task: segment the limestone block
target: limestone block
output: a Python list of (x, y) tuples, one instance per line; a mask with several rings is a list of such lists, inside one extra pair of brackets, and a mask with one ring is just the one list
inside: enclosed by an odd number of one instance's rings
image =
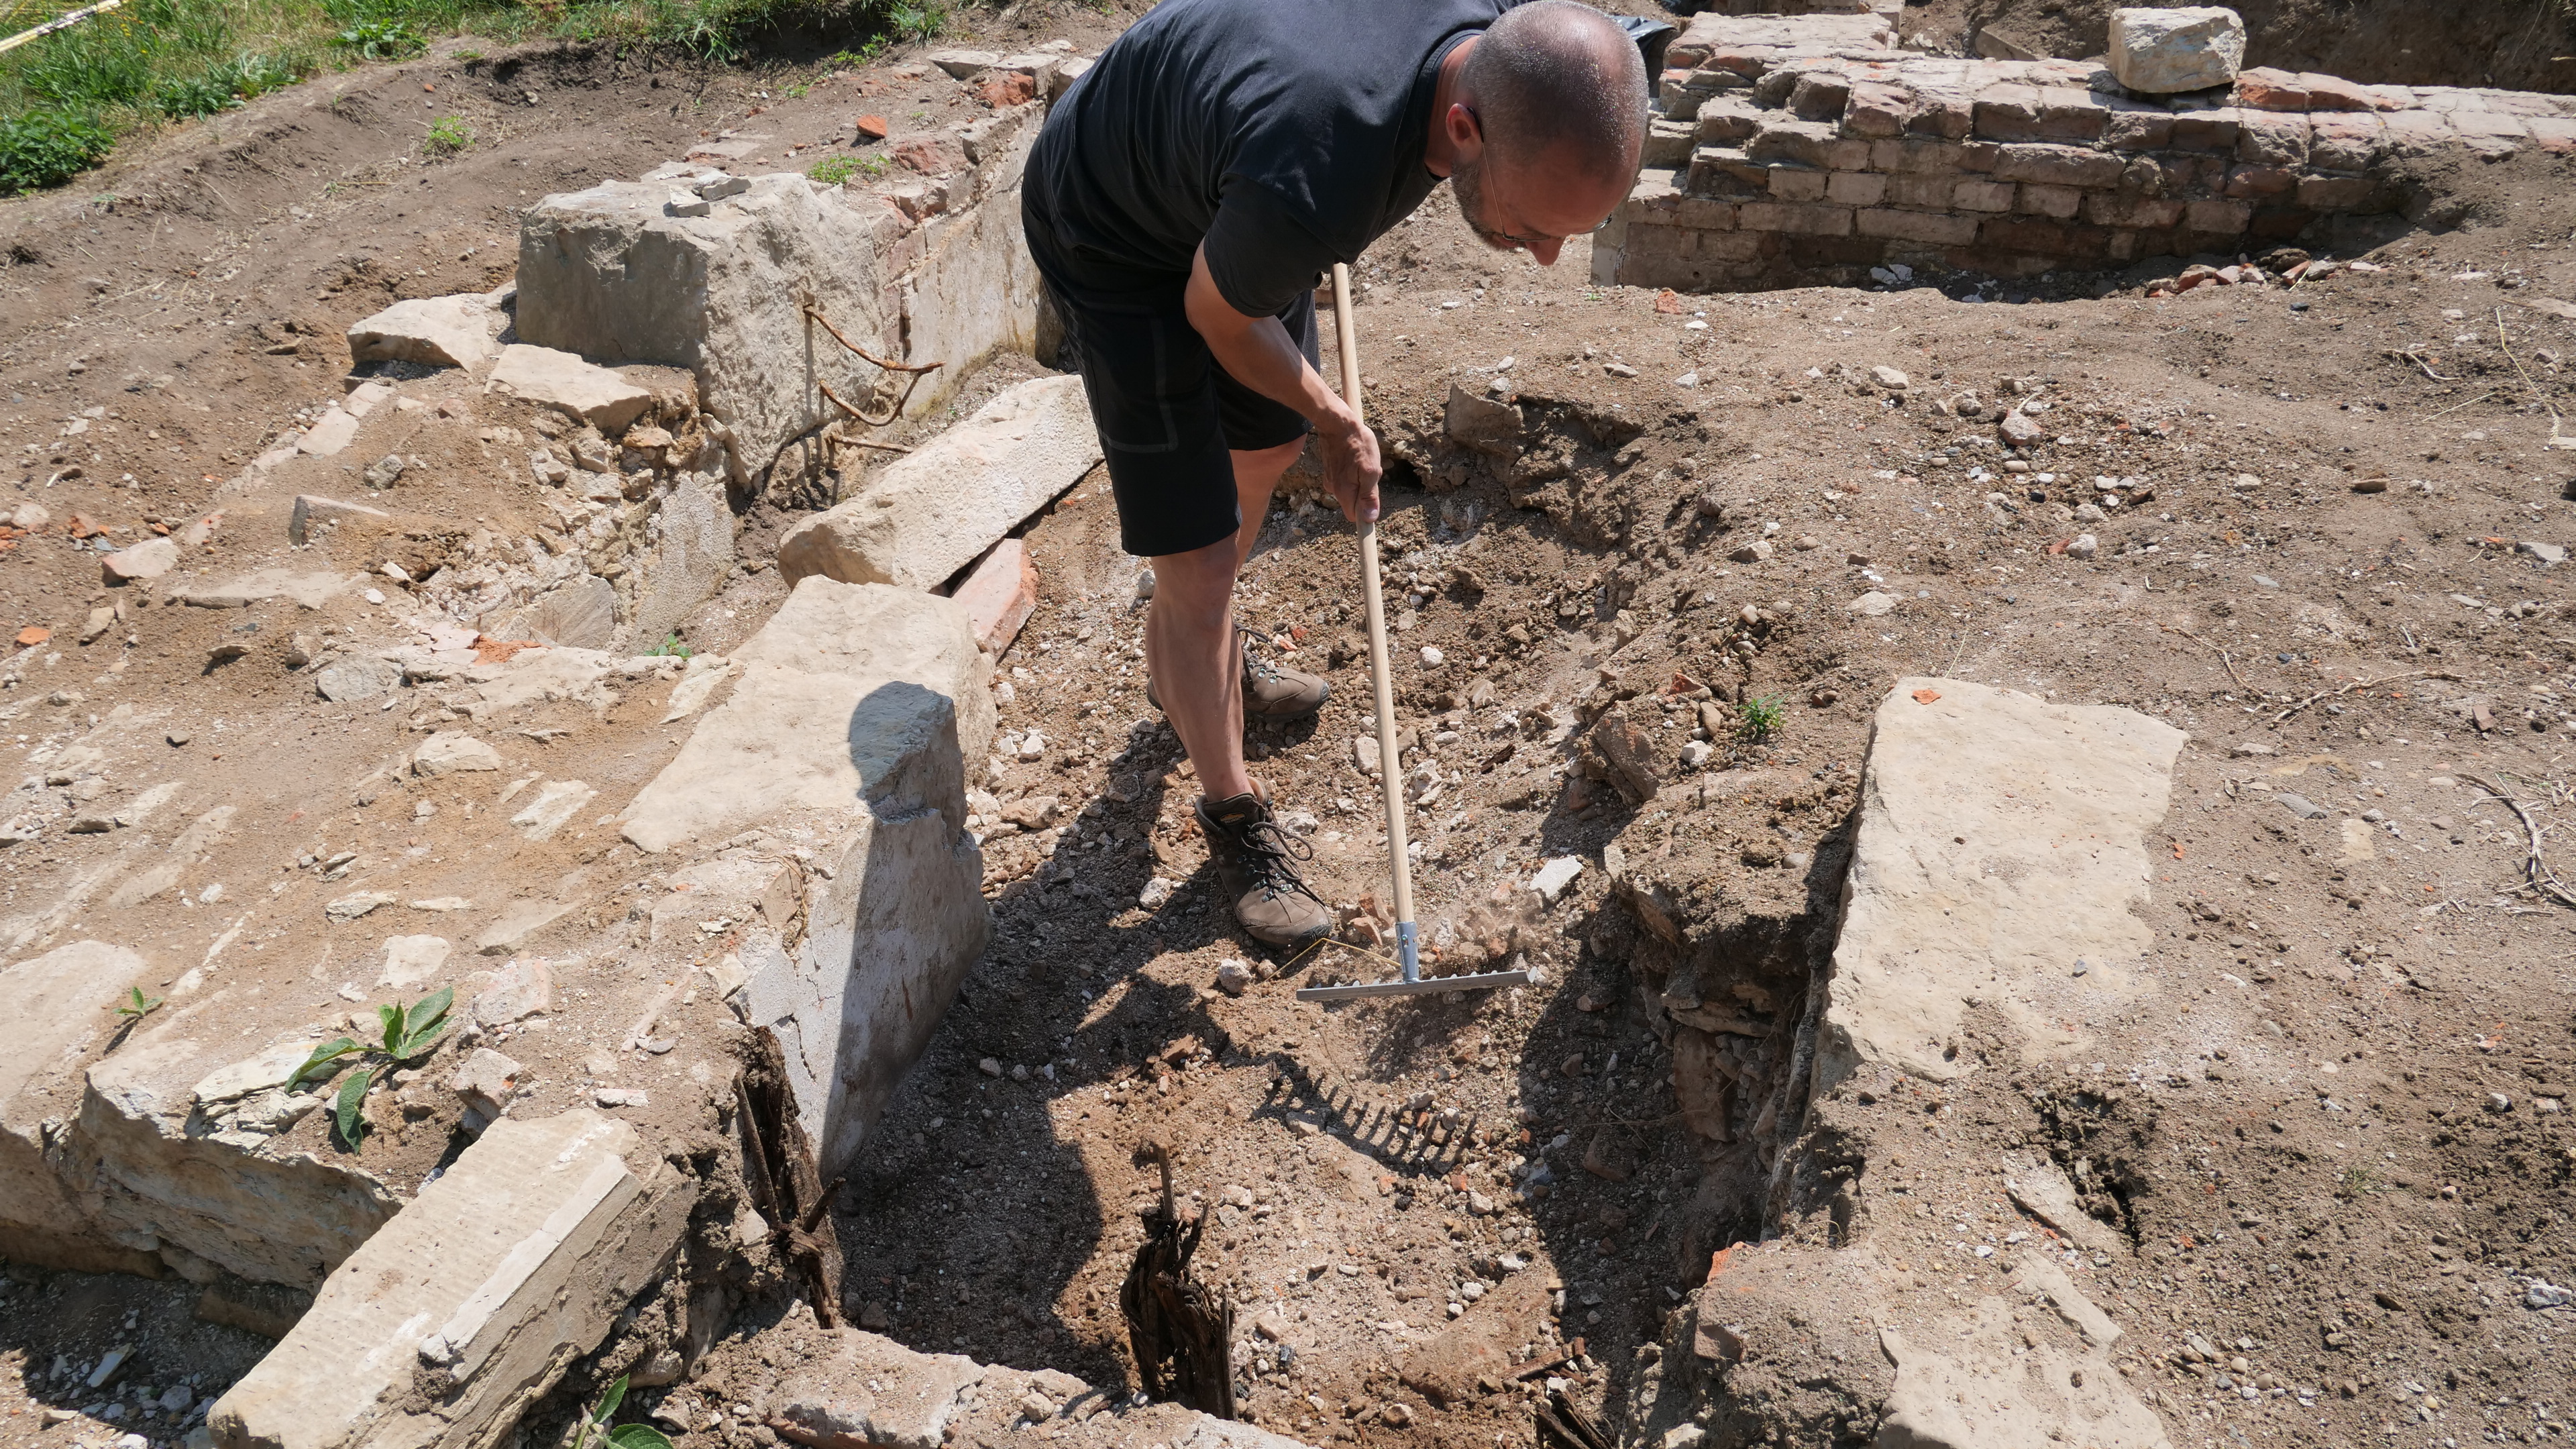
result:
[(114, 1054), (88, 1068), (75, 1131), (83, 1155), (95, 1163), (91, 1190), (103, 1228), (125, 1242), (176, 1246), (248, 1280), (309, 1289), (394, 1215), (400, 1203), (355, 1156), (261, 1153), (266, 1136), (234, 1119), (259, 1099), (201, 1102), (201, 1085), (221, 1094), (225, 1080), (252, 1081), (267, 1073), (283, 1081), (287, 1043), (245, 1059), (246, 1042), (190, 1036), (187, 1022), (175, 1018), (169, 1027), (139, 1032)]
[(682, 1237), (696, 1184), (658, 1158), (629, 1126), (587, 1109), (541, 1120), (495, 1122), (322, 1285), (312, 1306), (278, 1346), (210, 1408), (207, 1426), (222, 1449), (458, 1449), (491, 1442), (576, 1359), (595, 1348), (627, 1305), (665, 1270)]
[(629, 382), (611, 370), (591, 364), (575, 354), (542, 346), (515, 344), (503, 350), (486, 386), (486, 392), (519, 397), (530, 402), (553, 406), (608, 433), (619, 433), (651, 405), (651, 391)]
[(749, 1020), (775, 1030), (827, 1176), (851, 1159), (894, 1086), (918, 1054), (989, 933), (978, 850), (963, 829), (967, 762), (982, 763), (995, 728), (987, 659), (978, 650), (969, 611), (955, 601), (883, 585), (849, 585), (809, 576), (768, 624), (731, 655), (741, 672), (726, 700), (703, 716), (676, 758), (625, 809), (624, 836), (649, 853), (729, 838), (755, 826), (804, 828), (819, 866), (805, 883), (801, 935), (780, 924), (752, 935), (742, 954)]
[(425, 779), (453, 773), (497, 771), (503, 767), (502, 757), (491, 745), (460, 731), (441, 731), (433, 734), (412, 753), (411, 766), (413, 773)]
[(0, 969), (0, 996), (14, 1020), (10, 1051), (0, 1055), (0, 1237), (11, 1260), (75, 1270), (158, 1273), (150, 1244), (120, 1245), (94, 1227), (91, 1205), (74, 1183), (75, 1166), (49, 1156), (45, 1121), (70, 1119), (78, 1108), (80, 1085), (76, 1063), (87, 1047), (111, 1029), (99, 1005), (143, 978), (147, 963), (131, 949), (99, 941), (78, 941)]
[(734, 522), (722, 479), (710, 474), (683, 474), (662, 501), (658, 514), (658, 547), (651, 557), (629, 567), (638, 580), (633, 608), (631, 642), (640, 649), (662, 642), (699, 605), (719, 592), (735, 563)]
[(389, 519), (391, 515), (382, 510), (365, 505), (339, 501), (315, 495), (297, 495), (293, 501), (288, 528), (289, 543), (301, 546), (309, 542), (313, 526), (318, 522), (332, 522), (351, 519)]
[(401, 301), (349, 327), (347, 339), (353, 364), (398, 361), (430, 366), (480, 369), (501, 350), (496, 339), (509, 321), (486, 293)]
[(2135, 93), (2165, 94), (2208, 89), (2229, 84), (2242, 66), (2246, 41), (2245, 25), (2235, 10), (2213, 7), (2117, 8), (2112, 11), (2109, 33), (2108, 65), (2120, 84)]
[(832, 193), (800, 176), (776, 173), (755, 178), (746, 192), (712, 202), (705, 217), (668, 216), (669, 183), (608, 182), (583, 191), (544, 197), (525, 214), (520, 233), (518, 333), (529, 342), (594, 358), (688, 367), (697, 374), (702, 405), (727, 427), (730, 466), (745, 481), (767, 469), (785, 443), (820, 426), (830, 413), (817, 382), (856, 402), (869, 397), (881, 374), (806, 319), (802, 300), (810, 296), (840, 330), (858, 344), (891, 353), (892, 318), (880, 293), (886, 278), (866, 235)]
[[(1015, 130), (1001, 126), (978, 143), (973, 195), (981, 201), (969, 211), (936, 219), (922, 229), (924, 251), (896, 288), (901, 312), (902, 358), (913, 363), (944, 362), (906, 402), (906, 415), (919, 416), (942, 404), (982, 359), (1002, 349), (1034, 351), (1038, 340), (1040, 281), (1020, 220), (1016, 189), (1039, 126), (1023, 118)], [(988, 124), (1037, 115), (1044, 108), (1030, 104), (996, 116)]]
[(2139, 965), (2153, 932), (2132, 910), (2146, 902), (2150, 876), (2143, 835), (2164, 817), (2182, 732), (2128, 709), (2063, 705), (1966, 681), (1906, 677), (1877, 709), (1864, 777), (1861, 819), (1819, 1045), (1817, 1083), (1827, 1088), (1869, 1063), (1944, 1081), (1964, 1071), (1955, 1042), (1969, 998), (1978, 998), (2013, 1021), (2034, 1059), (2080, 1049), (2088, 1039), (2072, 1022), (2114, 1015), (2155, 989)]
[(2029, 1347), (2016, 1328), (2012, 1306), (2000, 1298), (1984, 1297), (1913, 1335), (1882, 1327), (1881, 1346), (1897, 1370), (1883, 1410), (1878, 1443), (1918, 1449), (2054, 1449), (2063, 1444), (2083, 1444), (2098, 1449), (2169, 1449), (2170, 1441), (2160, 1420), (2098, 1347), (2070, 1348), (2051, 1338)]
[[(359, 581), (361, 576), (326, 572), (301, 572), (272, 566), (229, 580), (209, 584), (184, 586), (173, 592), (172, 601), (199, 608), (242, 608), (271, 599), (286, 598), (306, 609), (317, 609)], [(298, 498), (298, 507), (307, 500)]]
[(917, 588), (937, 587), (1023, 520), (1075, 484), (1103, 457), (1080, 378), (1070, 375), (1024, 382), (1004, 391), (965, 421), (864, 480), (845, 501), (791, 529), (780, 541), (777, 566), (790, 583), (816, 575), (849, 583), (891, 583)]

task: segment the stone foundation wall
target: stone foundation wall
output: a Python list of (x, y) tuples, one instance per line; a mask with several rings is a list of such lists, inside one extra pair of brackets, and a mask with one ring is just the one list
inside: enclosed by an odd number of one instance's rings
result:
[(2399, 165), (2454, 154), (2495, 160), (2527, 149), (2576, 159), (2576, 98), (2503, 91), (2361, 85), (2332, 77), (2249, 70), (2230, 88), (2166, 98), (2130, 95), (2102, 65), (2084, 62), (1971, 60), (1906, 54), (1886, 47), (1877, 15), (1734, 18), (1702, 14), (1668, 52), (1644, 174), (1629, 201), (1595, 239), (1594, 278), (1605, 283), (1717, 290), (1861, 282), (1869, 268), (1901, 263), (2008, 276), (2122, 265), (2145, 257), (2240, 252), (2297, 240), (2347, 251), (2375, 245), (2408, 197)]

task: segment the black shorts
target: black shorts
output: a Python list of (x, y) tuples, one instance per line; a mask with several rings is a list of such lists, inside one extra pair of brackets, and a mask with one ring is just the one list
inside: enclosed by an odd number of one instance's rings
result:
[[(1194, 551), (1231, 537), (1242, 524), (1229, 450), (1260, 451), (1303, 439), (1311, 425), (1297, 412), (1244, 386), (1225, 371), (1185, 317), (1185, 277), (1140, 276), (1131, 271), (1089, 264), (1059, 248), (1043, 214), (1024, 190), (1024, 218), (1033, 256), (1064, 327), (1065, 351), (1057, 365), (1081, 373), (1101, 441), (1120, 520), (1122, 547), (1130, 554), (1152, 557)], [(1278, 315), (1312, 366), (1320, 358), (1313, 292), (1304, 290)]]

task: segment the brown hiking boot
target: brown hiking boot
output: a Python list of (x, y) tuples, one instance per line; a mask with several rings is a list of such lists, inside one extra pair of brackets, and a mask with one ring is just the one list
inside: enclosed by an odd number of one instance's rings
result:
[[(1252, 655), (1247, 642), (1243, 645), (1242, 670), (1244, 708), (1247, 719), (1295, 720), (1317, 713), (1330, 697), (1330, 683), (1320, 677), (1274, 664)], [(1148, 702), (1159, 711), (1163, 707), (1150, 676), (1147, 687)], [(1246, 641), (1256, 636), (1254, 630), (1237, 629)]]
[(1312, 847), (1277, 824), (1268, 806), (1254, 793), (1214, 802), (1200, 800), (1195, 809), (1224, 892), (1232, 899), (1236, 918), (1248, 935), (1267, 945), (1300, 948), (1328, 934), (1332, 923), (1328, 907), (1303, 881), (1291, 860), (1311, 859)]

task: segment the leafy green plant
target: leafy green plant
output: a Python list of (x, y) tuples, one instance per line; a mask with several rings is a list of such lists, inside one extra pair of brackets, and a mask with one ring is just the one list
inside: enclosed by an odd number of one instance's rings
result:
[(78, 111), (38, 110), (0, 119), (0, 191), (19, 192), (57, 186), (100, 162), (113, 146), (113, 134), (92, 115)]
[(639, 1424), (611, 1427), (611, 1421), (625, 1394), (628, 1383), (627, 1376), (620, 1376), (607, 1387), (600, 1399), (580, 1420), (571, 1449), (592, 1449), (595, 1443), (610, 1449), (672, 1449), (671, 1441), (658, 1430)]
[(1783, 707), (1777, 698), (1750, 696), (1739, 703), (1736, 730), (1739, 741), (1748, 744), (1765, 744), (1775, 736), (1783, 720)]
[(680, 636), (675, 631), (668, 634), (664, 640), (644, 652), (649, 657), (669, 657), (686, 659), (692, 656), (693, 650), (681, 640)]
[(927, 3), (897, 6), (889, 11), (887, 19), (892, 32), (901, 39), (927, 44), (941, 34), (948, 22), (947, 5), (928, 0)]
[(362, 1068), (345, 1079), (333, 1098), (333, 1122), (342, 1143), (352, 1152), (359, 1149), (363, 1127), (362, 1109), (365, 1096), (378, 1076), (430, 1053), (452, 1025), (447, 1016), (453, 1001), (453, 988), (447, 986), (406, 1008), (398, 1004), (379, 1005), (380, 1037), (377, 1042), (363, 1045), (351, 1037), (337, 1037), (316, 1047), (286, 1081), (283, 1089), (291, 1093), (311, 1076), (326, 1074), (354, 1056)]
[(825, 158), (809, 168), (807, 175), (812, 179), (827, 186), (840, 185), (862, 171), (862, 158), (850, 155), (835, 155)]
[(419, 31), (402, 21), (379, 18), (357, 20), (339, 32), (335, 42), (365, 60), (386, 60), (397, 59), (425, 46), (426, 41)]
[(470, 66), (484, 59), (483, 53), (478, 50), (467, 48), (461, 48), (452, 52), (452, 57), (460, 63)]
[(20, 85), (30, 95), (68, 107), (91, 108), (123, 104), (143, 96), (152, 83), (149, 51), (119, 31), (86, 32), (75, 30), (56, 38), (40, 56), (26, 64), (20, 75)]
[(114, 1006), (115, 1013), (128, 1022), (138, 1022), (163, 1005), (166, 999), (155, 997), (147, 998), (139, 986), (130, 988), (129, 996)]
[(198, 118), (241, 106), (243, 100), (231, 75), (221, 70), (203, 75), (167, 80), (154, 87), (152, 106), (163, 115), (174, 120)]
[(475, 138), (474, 133), (460, 116), (440, 117), (430, 126), (425, 143), (426, 148), (434, 154), (454, 154), (470, 146)]

